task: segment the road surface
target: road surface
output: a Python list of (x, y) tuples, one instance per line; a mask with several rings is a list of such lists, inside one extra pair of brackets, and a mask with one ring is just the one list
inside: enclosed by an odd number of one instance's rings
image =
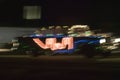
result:
[(65, 55), (59, 56), (42, 56), (34, 57), (27, 55), (1, 55), (0, 58), (0, 80), (120, 80), (120, 56), (113, 56), (113, 55), (107, 58), (102, 58), (98, 56), (95, 57), (91, 59), (86, 58), (83, 56), (69, 56)]

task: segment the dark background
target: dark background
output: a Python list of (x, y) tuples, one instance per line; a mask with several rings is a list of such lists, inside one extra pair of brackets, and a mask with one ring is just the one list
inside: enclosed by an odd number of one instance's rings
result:
[[(0, 26), (19, 26), (34, 27), (38, 27), (42, 25), (65, 25), (82, 24), (86, 24), (96, 29), (100, 28), (106, 30), (116, 32), (116, 31), (119, 32), (119, 24), (120, 26), (119, 19), (119, 3), (114, 1), (109, 1), (87, 0), (0, 0)], [(39, 19), (35, 20), (24, 20), (23, 17), (23, 6), (25, 6), (26, 5), (40, 5), (42, 8), (42, 17), (39, 21)]]

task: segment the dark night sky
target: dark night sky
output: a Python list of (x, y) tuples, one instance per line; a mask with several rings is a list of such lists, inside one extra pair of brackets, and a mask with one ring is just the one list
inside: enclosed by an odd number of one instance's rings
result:
[[(107, 2), (88, 0), (59, 0), (61, 1), (53, 0), (56, 2), (52, 3), (48, 3), (49, 8), (48, 8), (47, 12), (48, 10), (47, 14), (48, 18), (52, 21), (52, 20), (59, 21), (57, 22), (62, 21), (63, 23), (66, 22), (64, 23), (68, 22), (75, 23), (73, 22), (78, 23), (80, 22), (83, 23), (81, 22), (86, 23), (93, 23), (91, 24), (97, 23), (95, 24), (100, 23), (109, 22), (113, 22), (118, 20), (118, 14), (119, 8), (117, 6), (116, 2), (108, 1), (110, 2), (105, 1)], [(49, 0), (48, 2), (50, 2)]]
[(93, 26), (97, 26), (99, 27), (103, 26), (105, 28), (104, 26), (109, 26), (110, 29), (112, 25), (113, 26), (118, 26), (115, 28), (118, 28), (119, 22), (119, 6), (118, 2), (108, 1), (89, 0), (88, 0), (1, 0), (0, 3), (0, 11), (1, 9), (0, 16), (0, 23), (2, 24), (6, 23), (10, 23), (14, 25), (14, 23), (19, 24), (23, 21), (22, 18), (22, 6), (25, 5), (33, 5), (37, 4), (38, 5), (42, 5), (42, 20), (39, 21), (44, 22), (44, 24), (50, 24), (48, 25), (56, 24), (61, 25), (82, 24), (89, 24)]

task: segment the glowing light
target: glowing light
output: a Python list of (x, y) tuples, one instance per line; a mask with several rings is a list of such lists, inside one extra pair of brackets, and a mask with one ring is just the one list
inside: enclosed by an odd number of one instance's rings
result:
[(72, 30), (76, 28), (84, 29), (89, 30), (89, 26), (87, 25), (73, 25), (72, 27), (67, 30)]
[(73, 47), (73, 37), (67, 37), (62, 39), (62, 44), (64, 45), (68, 45), (68, 49), (72, 49)]
[(46, 30), (46, 28), (44, 27), (42, 27), (41, 30)]
[(113, 43), (117, 43), (120, 42), (120, 38), (116, 38), (113, 42)]
[(90, 31), (86, 31), (85, 34), (85, 36), (91, 36), (92, 34), (92, 32)]
[(12, 50), (10, 49), (0, 49), (0, 52), (10, 52)]
[(54, 36), (54, 34), (46, 34), (46, 36)]
[(56, 29), (62, 29), (61, 26), (56, 26)]
[(102, 44), (106, 42), (106, 39), (100, 39), (100, 44)]
[(13, 46), (19, 46), (21, 44), (17, 43), (13, 43)]
[(53, 26), (49, 26), (49, 29), (53, 29), (55, 27)]
[(52, 44), (55, 44), (57, 40), (55, 39), (57, 38), (47, 38), (45, 42), (47, 44), (45, 45), (47, 48), (51, 48), (53, 51), (54, 45)]
[(51, 48), (50, 49), (52, 50), (65, 49), (67, 45), (68, 47), (68, 49), (73, 49), (73, 37), (64, 37), (66, 38), (62, 38), (62, 43), (57, 43), (57, 39), (55, 38), (46, 38), (45, 43), (45, 44), (38, 38), (34, 38), (33, 41), (42, 48), (45, 49)]
[(63, 28), (68, 28), (68, 26), (63, 26)]
[(117, 49), (119, 47), (115, 46), (108, 46), (107, 49), (114, 50), (112, 49)]
[(60, 43), (56, 43), (55, 45), (54, 43), (54, 46), (52, 50), (63, 49), (67, 48), (66, 47), (66, 46)]

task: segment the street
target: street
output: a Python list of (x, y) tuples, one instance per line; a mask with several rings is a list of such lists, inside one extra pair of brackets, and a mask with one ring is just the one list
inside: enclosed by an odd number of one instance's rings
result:
[(119, 80), (120, 72), (120, 61), (119, 56), (111, 56), (107, 58), (97, 57), (95, 57), (91, 59), (86, 58), (83, 56), (66, 56), (68, 55), (62, 56), (43, 56), (33, 57), (29, 55), (1, 55), (0, 58), (0, 80), (47, 80), (45, 79), (54, 80), (67, 80), (65, 79), (74, 80), (78, 79), (81, 80)]

